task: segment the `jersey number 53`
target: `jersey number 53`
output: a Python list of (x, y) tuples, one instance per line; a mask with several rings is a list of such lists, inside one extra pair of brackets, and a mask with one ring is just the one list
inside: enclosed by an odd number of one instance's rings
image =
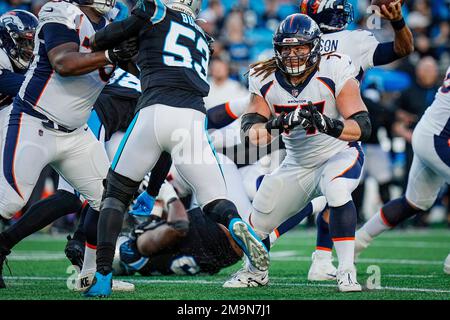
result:
[[(170, 29), (165, 39), (163, 60), (165, 65), (173, 67), (183, 67), (195, 70), (201, 79), (207, 82), (209, 55), (209, 50), (207, 42), (200, 36), (196, 41), (196, 32), (192, 29), (184, 26), (172, 20)], [(192, 40), (195, 46), (189, 46), (179, 43), (180, 36)], [(194, 53), (190, 50), (196, 50), (200, 53), (201, 61), (194, 61), (193, 56)]]

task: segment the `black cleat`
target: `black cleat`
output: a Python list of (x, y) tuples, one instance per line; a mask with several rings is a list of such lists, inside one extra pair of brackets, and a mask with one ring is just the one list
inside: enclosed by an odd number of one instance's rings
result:
[(74, 239), (69, 235), (67, 238), (68, 241), (65, 248), (65, 254), (66, 256), (72, 264), (72, 265), (76, 266), (81, 270), (83, 265), (84, 257), (84, 253), (85, 249), (84, 242)]
[(7, 260), (6, 258), (7, 256), (10, 252), (10, 250), (4, 250), (0, 249), (0, 289), (6, 288), (6, 286), (3, 277), (3, 265), (5, 262), (7, 266)]

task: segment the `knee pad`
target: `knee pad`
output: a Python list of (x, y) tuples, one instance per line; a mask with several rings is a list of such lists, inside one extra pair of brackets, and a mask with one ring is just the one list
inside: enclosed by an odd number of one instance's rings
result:
[(117, 173), (110, 169), (107, 176), (106, 183), (105, 191), (103, 196), (104, 200), (102, 205), (102, 209), (105, 208), (105, 205), (108, 204), (108, 206), (120, 206), (115, 202), (107, 199), (116, 199), (122, 203), (125, 208), (128, 207), (134, 195), (137, 191), (140, 183), (132, 180)]
[[(344, 181), (337, 181), (335, 180), (326, 187), (324, 195), (330, 207), (340, 207), (344, 205), (350, 201), (352, 201), (352, 195), (353, 189), (349, 189), (348, 184)], [(355, 183), (355, 188), (357, 186)]]

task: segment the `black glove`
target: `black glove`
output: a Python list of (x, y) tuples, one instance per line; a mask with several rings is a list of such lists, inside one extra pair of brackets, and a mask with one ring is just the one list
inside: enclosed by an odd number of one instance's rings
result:
[(138, 53), (139, 46), (137, 37), (133, 37), (121, 43), (114, 48), (106, 51), (106, 57), (111, 63), (116, 64), (120, 62), (124, 62), (129, 61)]
[(309, 111), (311, 115), (311, 119), (314, 127), (320, 132), (337, 138), (341, 135), (344, 128), (344, 125), (342, 121), (336, 119), (332, 119), (321, 113), (317, 109), (309, 100), (308, 105), (305, 109)]
[(205, 34), (207, 41), (208, 46), (210, 55), (210, 57), (212, 57), (214, 53), (214, 45), (215, 39), (207, 33), (205, 31)]
[(299, 126), (306, 130), (312, 128), (313, 126), (310, 120), (311, 116), (310, 112), (307, 110), (298, 108), (286, 115), (284, 112), (280, 113), (277, 117), (273, 118), (266, 123), (266, 128), (269, 132), (273, 129), (278, 129), (286, 132), (295, 128)]

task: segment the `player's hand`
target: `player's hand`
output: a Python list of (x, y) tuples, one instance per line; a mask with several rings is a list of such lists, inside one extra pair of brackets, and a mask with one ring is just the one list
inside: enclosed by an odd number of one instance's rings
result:
[(140, 194), (136, 200), (136, 202), (133, 206), (131, 211), (129, 213), (130, 215), (139, 216), (150, 216), (151, 213), (153, 209), (156, 200), (145, 191)]
[(397, 21), (402, 19), (403, 18), (402, 13), (402, 5), (400, 0), (397, 0), (399, 1), (389, 3), (389, 6), (383, 5), (380, 7), (381, 11), (380, 13), (382, 18), (384, 18), (390, 21)]
[(123, 42), (114, 48), (106, 51), (106, 57), (111, 63), (116, 64), (120, 62), (124, 62), (129, 61), (138, 53), (139, 46), (137, 37), (133, 37)]
[(311, 120), (314, 126), (319, 132), (324, 133), (337, 138), (340, 136), (343, 130), (343, 125), (342, 121), (336, 119), (332, 119), (325, 115), (321, 113), (317, 110), (316, 106), (313, 105), (309, 100), (308, 105), (305, 109), (311, 112)]
[(298, 108), (286, 115), (284, 112), (281, 113), (276, 117), (268, 121), (266, 125), (267, 130), (278, 129), (284, 132), (291, 130), (297, 127), (301, 127), (306, 130), (312, 127), (311, 116), (310, 112), (307, 110)]

